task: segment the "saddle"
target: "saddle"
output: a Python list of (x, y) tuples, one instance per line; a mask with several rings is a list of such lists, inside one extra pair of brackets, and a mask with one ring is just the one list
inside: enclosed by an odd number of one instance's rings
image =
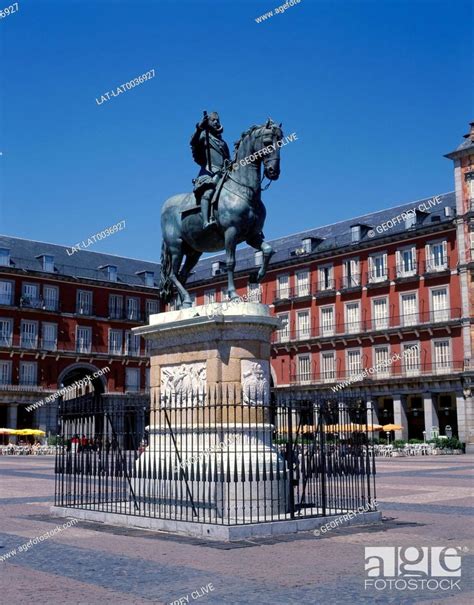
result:
[[(219, 197), (227, 176), (230, 171), (230, 165), (225, 167), (219, 179), (211, 200), (211, 213), (214, 214), (218, 206)], [(193, 214), (197, 214), (201, 212), (201, 207), (199, 203), (198, 204), (195, 197), (196, 204), (193, 206), (181, 212), (182, 219)]]

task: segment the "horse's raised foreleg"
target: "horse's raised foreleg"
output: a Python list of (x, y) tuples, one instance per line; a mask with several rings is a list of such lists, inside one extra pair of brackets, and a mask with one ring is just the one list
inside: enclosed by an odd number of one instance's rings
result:
[(248, 238), (247, 242), (250, 246), (263, 253), (263, 259), (262, 264), (258, 272), (257, 277), (257, 282), (260, 283), (263, 279), (266, 274), (269, 262), (274, 252), (273, 248), (266, 242), (264, 241), (264, 237), (262, 231), (258, 234)]
[(171, 272), (169, 278), (175, 286), (178, 291), (178, 293), (181, 303), (179, 308), (187, 308), (192, 307), (192, 301), (187, 290), (185, 288), (178, 277), (183, 257), (183, 253), (181, 247), (179, 248), (170, 248), (171, 260)]
[(239, 298), (235, 288), (234, 277), (235, 263), (235, 253), (237, 242), (237, 229), (234, 227), (229, 227), (225, 232), (226, 267), (227, 268), (228, 284), (228, 295), (231, 301)]

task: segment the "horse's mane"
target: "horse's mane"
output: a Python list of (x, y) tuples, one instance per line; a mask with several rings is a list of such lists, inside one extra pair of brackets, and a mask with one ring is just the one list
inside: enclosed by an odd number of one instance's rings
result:
[(240, 145), (246, 137), (253, 133), (256, 130), (263, 127), (265, 125), (252, 125), (252, 126), (242, 133), (240, 138), (238, 141), (234, 142), (234, 153), (236, 153)]

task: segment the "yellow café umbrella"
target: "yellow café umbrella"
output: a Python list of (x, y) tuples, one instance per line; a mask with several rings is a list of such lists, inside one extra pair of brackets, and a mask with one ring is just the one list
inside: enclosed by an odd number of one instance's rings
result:
[(349, 424), (338, 424), (328, 425), (324, 427), (325, 432), (360, 432), (365, 430), (365, 426), (359, 424), (351, 423)]
[(21, 436), (37, 435), (37, 436), (41, 435), (45, 435), (45, 432), (41, 430), (37, 429), (16, 429), (11, 432), (11, 434)]
[(388, 425), (383, 425), (382, 429), (386, 432), (401, 430), (404, 428), (403, 426), (395, 424), (386, 424)]
[(363, 425), (365, 431), (366, 429), (368, 432), (372, 432), (379, 431), (383, 429), (382, 425), (376, 424), (372, 424), (374, 425)]
[(10, 434), (14, 432), (14, 429), (4, 428), (0, 428), (0, 434)]

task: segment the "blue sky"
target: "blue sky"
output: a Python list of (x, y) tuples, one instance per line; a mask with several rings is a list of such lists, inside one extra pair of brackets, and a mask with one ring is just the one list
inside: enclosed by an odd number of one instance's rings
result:
[[(126, 228), (88, 249), (150, 260), (160, 260), (160, 208), (164, 200), (175, 193), (189, 190), (197, 169), (190, 155), (189, 140), (203, 109), (219, 111), (229, 146), (251, 125), (270, 117), (282, 122), (285, 134), (296, 132), (299, 139), (282, 149), (282, 175), (263, 196), (268, 212), (265, 235), (273, 238), (454, 189), (451, 161), (442, 157), (460, 143), (474, 115), (472, 76), (474, 70), (472, 1), (396, 1), (378, 0), (373, 2), (305, 0), (259, 25), (254, 19), (284, 3), (278, 0), (149, 1), (18, 0), (19, 11), (0, 21), (0, 233), (70, 246), (119, 221), (126, 220)], [(96, 97), (154, 68), (156, 77), (99, 106)]]

